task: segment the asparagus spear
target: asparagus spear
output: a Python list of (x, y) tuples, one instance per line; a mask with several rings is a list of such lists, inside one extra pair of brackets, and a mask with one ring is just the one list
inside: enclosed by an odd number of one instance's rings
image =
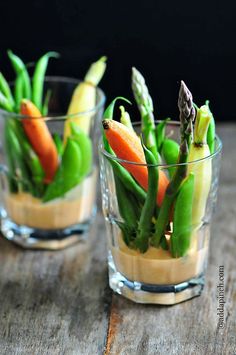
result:
[(150, 95), (143, 76), (137, 69), (133, 67), (132, 70), (132, 87), (133, 93), (141, 115), (142, 123), (142, 131), (144, 138), (145, 144), (149, 150), (153, 153), (155, 158), (160, 162), (160, 159), (157, 148), (155, 133), (155, 125), (153, 111), (153, 104), (152, 99)]
[(186, 163), (188, 159), (189, 148), (188, 147), (192, 139), (193, 126), (192, 125), (195, 115), (195, 110), (193, 106), (192, 95), (183, 81), (181, 83), (179, 94), (178, 105), (180, 113), (181, 142), (180, 147), (178, 162), (179, 164), (167, 188), (165, 196), (162, 204), (160, 210), (158, 218), (155, 227), (155, 231), (152, 240), (153, 245), (157, 247), (159, 246), (161, 238), (165, 233), (166, 228), (169, 221), (169, 217), (172, 205), (175, 197), (178, 192), (181, 183), (185, 177), (187, 172), (187, 167)]

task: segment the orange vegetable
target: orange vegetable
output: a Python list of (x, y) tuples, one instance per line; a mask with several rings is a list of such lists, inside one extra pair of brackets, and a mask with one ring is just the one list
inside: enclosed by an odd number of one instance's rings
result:
[(45, 183), (50, 183), (54, 176), (59, 164), (57, 151), (56, 147), (49, 130), (46, 124), (43, 119), (36, 119), (41, 117), (41, 114), (37, 107), (29, 100), (23, 99), (21, 102), (20, 114), (31, 117), (33, 118), (26, 118), (22, 119), (22, 123), (26, 134), (34, 150), (38, 156), (45, 172)]
[[(145, 164), (145, 158), (140, 139), (135, 133), (130, 130), (124, 125), (114, 120), (107, 119), (103, 121), (103, 125), (106, 137), (111, 147), (117, 156), (118, 158), (129, 161), (141, 164)], [(142, 166), (128, 163), (121, 163), (132, 175), (141, 186), (147, 191), (148, 185), (148, 170), (146, 166)], [(159, 178), (157, 200), (158, 205), (161, 205), (165, 194), (166, 189), (169, 183), (168, 179), (164, 172), (159, 168)]]

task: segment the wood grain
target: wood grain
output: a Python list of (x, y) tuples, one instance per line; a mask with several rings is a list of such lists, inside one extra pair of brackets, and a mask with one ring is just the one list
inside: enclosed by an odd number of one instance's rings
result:
[[(218, 203), (213, 225), (206, 287), (200, 297), (178, 305), (168, 307), (137, 305), (119, 296), (113, 294), (108, 288), (105, 243), (105, 232), (103, 220), (100, 211), (89, 236), (89, 241), (59, 252), (33, 251), (25, 251), (0, 238), (0, 355), (20, 354), (24, 355), (59, 354), (73, 355), (122, 354), (151, 354), (221, 354), (236, 355), (236, 267), (235, 254), (236, 246), (236, 125), (218, 126), (218, 132), (223, 141), (224, 147)], [(217, 297), (218, 269), (220, 265), (224, 265), (225, 281), (225, 327), (221, 331), (217, 327)]]

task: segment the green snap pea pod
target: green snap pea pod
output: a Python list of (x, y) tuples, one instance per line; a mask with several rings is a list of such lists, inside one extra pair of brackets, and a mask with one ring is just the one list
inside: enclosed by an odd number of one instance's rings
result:
[[(168, 138), (164, 139), (162, 146), (162, 154), (165, 160), (167, 165), (177, 164), (179, 153), (179, 144), (175, 141), (171, 139), (166, 139)], [(171, 178), (173, 176), (176, 169), (175, 167), (168, 168), (168, 170)]]
[(148, 185), (147, 196), (144, 205), (142, 209), (141, 216), (138, 225), (138, 231), (137, 236), (135, 242), (135, 246), (143, 253), (147, 251), (149, 244), (149, 239), (151, 235), (152, 225), (152, 219), (154, 215), (156, 204), (156, 199), (158, 184), (158, 167), (154, 165), (156, 164), (156, 160), (154, 156), (150, 150), (148, 150), (143, 144), (143, 148), (147, 165), (148, 165)]
[(132, 241), (132, 236), (134, 235), (140, 215), (140, 211), (137, 202), (133, 196), (126, 190), (121, 180), (116, 176), (114, 176), (115, 181), (117, 201), (120, 215), (124, 221), (122, 222), (117, 221), (118, 226), (120, 227), (123, 233), (123, 237), (126, 244), (129, 246)]
[(192, 123), (195, 117), (195, 110), (193, 106), (191, 93), (183, 81), (181, 81), (181, 87), (180, 87), (178, 103), (180, 115), (181, 142), (180, 146), (178, 162), (179, 164), (166, 190), (165, 196), (160, 209), (158, 218), (155, 226), (155, 230), (152, 242), (154, 246), (159, 247), (160, 241), (163, 235), (165, 234), (166, 228), (169, 222), (169, 218), (172, 206), (172, 205), (180, 187), (181, 183), (186, 176), (187, 172), (187, 163), (189, 151), (188, 144), (191, 139), (193, 127), (192, 128)]
[(211, 116), (211, 120), (208, 128), (207, 137), (207, 143), (209, 147), (211, 155), (212, 154), (213, 154), (215, 150), (215, 121), (212, 113), (209, 106), (209, 100), (207, 100), (206, 103), (206, 105), (209, 111), (209, 115)]
[(173, 232), (170, 240), (171, 242), (171, 250), (172, 256), (176, 258), (184, 256), (188, 250), (190, 245), (192, 228), (192, 213), (193, 205), (194, 183), (194, 174), (191, 172), (183, 182), (177, 195), (176, 200), (174, 205), (173, 228)]
[(9, 101), (4, 95), (1, 91), (0, 94), (0, 107), (5, 110), (11, 112), (13, 111), (13, 107)]
[(90, 173), (92, 169), (93, 160), (92, 153), (92, 143), (90, 139), (87, 135), (82, 129), (78, 127), (78, 125), (73, 122), (70, 123), (71, 129), (72, 137), (79, 145), (81, 153), (81, 167), (80, 171), (81, 177), (84, 177)]
[(31, 98), (31, 84), (29, 75), (26, 67), (22, 60), (17, 56), (10, 50), (7, 51), (8, 55), (14, 69), (17, 75), (21, 77), (23, 89), (23, 97), (30, 100)]
[(45, 174), (39, 159), (38, 157), (32, 148), (25, 133), (20, 121), (19, 121), (15, 119), (9, 119), (9, 120), (8, 124), (15, 134), (21, 147), (21, 148), (23, 155), (24, 161), (30, 172), (32, 177), (32, 181), (35, 185), (34, 194), (37, 197), (41, 197), (42, 194), (44, 190), (44, 185), (43, 181)]
[(8, 170), (8, 175), (7, 173), (9, 184), (9, 188), (12, 193), (13, 191), (13, 193), (18, 191), (18, 188), (17, 183), (15, 177), (15, 170), (14, 161), (15, 157), (14, 156), (14, 152), (11, 145), (11, 140), (9, 139), (8, 132), (8, 121), (6, 121), (4, 128), (4, 147), (7, 164)]
[(53, 139), (56, 146), (59, 157), (61, 157), (63, 153), (63, 143), (61, 138), (59, 134), (58, 133), (54, 133), (53, 135)]
[(120, 122), (123, 124), (132, 131), (134, 131), (130, 117), (129, 113), (126, 111), (125, 110), (124, 106), (121, 105), (119, 108), (121, 112)]
[(8, 121), (5, 126), (5, 143), (7, 147), (8, 145), (8, 153), (10, 148), (11, 150), (11, 157), (10, 159), (12, 160), (11, 164), (12, 164), (10, 168), (13, 170), (13, 176), (18, 186), (19, 190), (21, 190), (33, 192), (33, 190), (28, 170), (24, 160), (24, 156), (21, 145), (19, 142), (15, 133), (9, 125), (9, 121)]
[(40, 58), (36, 64), (36, 65), (32, 80), (32, 102), (37, 106), (40, 111), (42, 110), (42, 105), (43, 87), (46, 69), (47, 69), (48, 61), (50, 57), (58, 58), (59, 54), (56, 52), (48, 52)]
[(75, 140), (70, 137), (68, 137), (65, 149), (64, 150), (60, 166), (53, 181), (49, 184), (46, 190), (45, 194), (43, 198), (43, 202), (47, 202), (56, 198), (62, 197), (67, 192), (77, 185), (81, 182), (81, 176), (80, 172), (81, 170), (81, 153), (80, 148), (78, 144)]
[(127, 170), (121, 165), (116, 161), (113, 159), (108, 158), (110, 163), (112, 166), (114, 174), (119, 178), (127, 190), (136, 197), (137, 200), (142, 204), (144, 204), (146, 197), (146, 193), (136, 182)]
[(6, 98), (11, 106), (13, 108), (15, 104), (14, 101), (9, 84), (8, 83), (1, 72), (0, 73), (0, 90)]
[(156, 136), (157, 148), (160, 153), (162, 150), (162, 145), (165, 139), (165, 132), (166, 124), (171, 120), (170, 118), (166, 118), (166, 119), (162, 121), (156, 126), (156, 131), (155, 129)]
[(50, 99), (52, 94), (52, 90), (47, 90), (44, 101), (42, 108), (42, 115), (44, 116), (48, 115), (48, 107)]

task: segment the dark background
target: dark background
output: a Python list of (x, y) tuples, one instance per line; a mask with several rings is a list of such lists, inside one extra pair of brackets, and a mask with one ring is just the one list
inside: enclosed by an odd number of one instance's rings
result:
[(53, 75), (62, 75), (82, 78), (90, 63), (102, 55), (108, 55), (108, 68), (105, 76), (100, 85), (106, 93), (108, 102), (117, 95), (122, 95), (132, 99), (130, 83), (131, 66), (136, 66), (144, 75), (155, 104), (156, 117), (162, 118), (166, 116), (178, 117), (177, 100), (179, 81), (183, 78), (193, 94), (194, 100), (199, 106), (209, 99), (215, 118), (222, 121), (234, 120), (236, 115), (236, 38), (236, 1), (210, 1), (206, 2), (186, 1), (94, 1), (69, 0), (35, 1), (27, 2), (4, 1), (0, 6), (1, 15), (0, 26), (0, 70), (10, 79), (14, 77), (5, 52), (9, 47), (26, 62), (34, 61), (46, 51), (53, 50), (59, 51), (62, 57), (58, 60), (51, 59), (47, 73)]

